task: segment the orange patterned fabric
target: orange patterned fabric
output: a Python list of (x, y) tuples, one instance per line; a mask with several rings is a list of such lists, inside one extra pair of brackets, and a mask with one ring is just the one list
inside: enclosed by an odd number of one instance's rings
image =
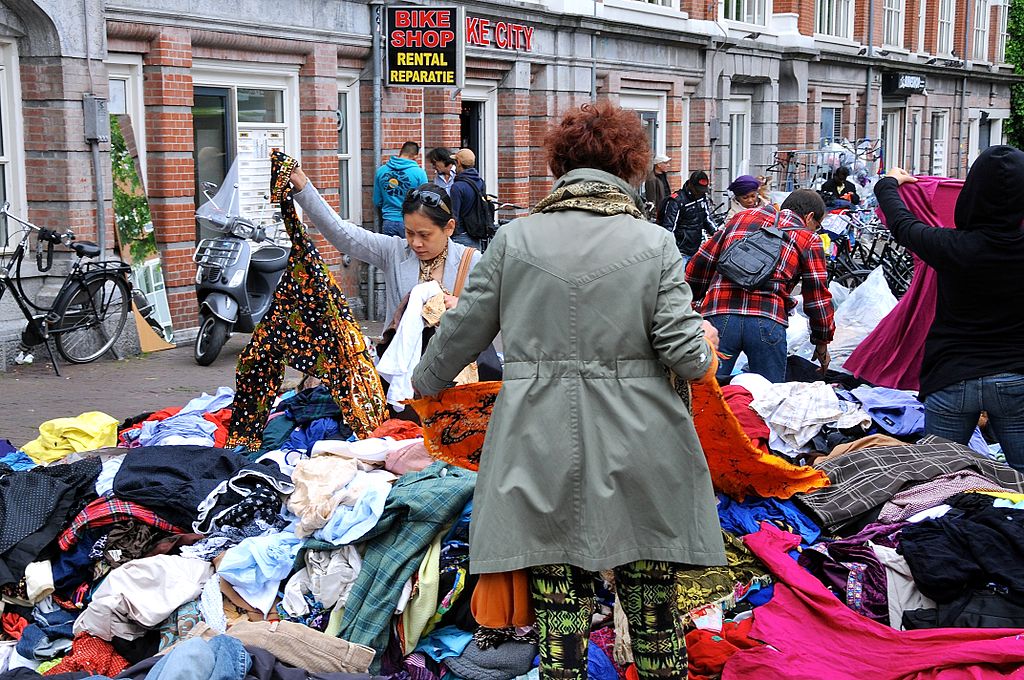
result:
[(809, 466), (795, 466), (774, 455), (764, 453), (753, 445), (727, 404), (722, 391), (716, 380), (692, 384), (692, 410), (695, 427), (701, 442), (715, 489), (741, 501), (748, 495), (787, 499), (797, 493), (812, 491), (829, 485), (829, 479), (824, 473)]
[(536, 619), (532, 603), (528, 569), (509, 572), (481, 574), (471, 599), (471, 609), (474, 620), (482, 627), (496, 629), (512, 627), (523, 627), (533, 625)]
[(478, 470), (484, 440), (491, 413), (502, 384), (498, 381), (473, 383), (454, 387), (443, 391), (435, 397), (427, 397), (407, 402), (420, 417), (427, 452), (434, 458), (474, 471)]

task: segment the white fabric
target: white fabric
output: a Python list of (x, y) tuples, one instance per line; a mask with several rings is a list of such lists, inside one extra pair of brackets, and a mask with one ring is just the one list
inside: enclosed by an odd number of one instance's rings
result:
[(902, 619), (904, 611), (919, 609), (933, 609), (937, 606), (935, 602), (921, 593), (916, 586), (911, 571), (905, 558), (894, 549), (875, 544), (869, 541), (869, 545), (886, 571), (887, 593), (890, 621), (890, 626), (897, 630), (902, 630)]
[(223, 595), (221, 589), (221, 582), (219, 574), (213, 574), (203, 587), (199, 605), (204, 620), (210, 628), (222, 634), (226, 632), (228, 624), (223, 604)]
[(51, 564), (49, 560), (34, 562), (27, 565), (25, 571), (26, 592), (31, 603), (35, 604), (49, 597), (54, 591), (54, 583)]
[(936, 519), (945, 515), (951, 510), (951, 506), (944, 504), (940, 504), (940, 505), (920, 511), (907, 519), (908, 522), (915, 523), (930, 519)]
[(344, 607), (362, 567), (362, 559), (354, 546), (349, 545), (333, 551), (323, 551), (309, 550), (304, 555), (305, 567), (294, 574), (285, 587), (282, 606), (293, 617), (304, 616), (310, 612), (304, 596), (310, 594), (327, 609), (335, 607)]
[(327, 454), (344, 458), (355, 459), (369, 463), (384, 463), (388, 455), (403, 448), (409, 444), (408, 440), (396, 440), (389, 438), (374, 438), (351, 442), (339, 440), (321, 440), (315, 443), (311, 450), (311, 458)]
[(297, 463), (307, 457), (304, 452), (297, 450), (273, 450), (262, 455), (254, 462), (261, 463), (269, 461), (276, 464), (283, 474), (291, 476)]
[(170, 555), (159, 555), (131, 561), (113, 570), (93, 593), (92, 601), (74, 623), (75, 636), (84, 632), (108, 641), (116, 637), (129, 640), (137, 639), (169, 617), (178, 607), (197, 598), (202, 591), (203, 586), (213, 573), (212, 565), (205, 561)]
[(123, 454), (119, 456), (109, 458), (103, 461), (101, 471), (95, 485), (96, 492), (98, 496), (102, 496), (112, 491), (113, 487), (114, 479), (121, 466), (124, 461), (125, 455)]
[(295, 533), (300, 538), (306, 537), (325, 525), (341, 501), (339, 494), (355, 476), (361, 465), (358, 460), (329, 454), (321, 454), (297, 463), (291, 477), (295, 488), (288, 500), (288, 509), (301, 519)]
[(444, 292), (436, 281), (430, 281), (413, 287), (409, 295), (408, 305), (399, 323), (395, 336), (377, 365), (378, 372), (390, 384), (387, 396), (388, 402), (397, 408), (404, 408), (401, 402), (413, 398), (414, 394), (411, 379), (422, 354), (422, 334), (424, 327), (422, 312), (424, 303), (435, 296)]
[(751, 408), (764, 419), (771, 432), (769, 443), (771, 449), (783, 452), (800, 452), (824, 426), (831, 424), (840, 429), (871, 425), (871, 418), (860, 406), (847, 402), (841, 402), (831, 387), (822, 382), (809, 383), (791, 382), (772, 385), (751, 403)]

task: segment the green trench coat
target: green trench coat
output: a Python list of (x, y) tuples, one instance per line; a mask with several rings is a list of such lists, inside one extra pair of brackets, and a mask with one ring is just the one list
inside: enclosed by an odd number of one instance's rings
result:
[[(501, 572), (538, 565), (568, 563), (594, 572), (646, 558), (695, 565), (726, 564), (710, 475), (690, 416), (666, 379), (668, 367), (685, 380), (703, 376), (712, 360), (701, 329), (701, 317), (693, 311), (682, 261), (671, 234), (659, 226), (624, 215), (607, 216), (576, 210), (531, 215), (504, 226), (470, 275), (457, 307), (446, 315), (415, 372), (414, 383), (422, 394), (437, 394), (501, 332), (505, 354), (505, 381), (494, 408), (481, 459), (470, 534), (471, 566), (474, 573)], [(555, 187), (588, 179), (614, 183), (635, 198), (637, 194), (621, 180), (602, 171), (581, 169), (560, 177)]]

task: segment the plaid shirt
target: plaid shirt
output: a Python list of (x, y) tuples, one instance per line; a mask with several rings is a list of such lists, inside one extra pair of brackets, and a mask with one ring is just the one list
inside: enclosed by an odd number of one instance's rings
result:
[(717, 261), (727, 246), (764, 226), (772, 226), (777, 214), (772, 205), (737, 213), (728, 224), (702, 245), (688, 264), (686, 276), (693, 292), (696, 308), (704, 316), (726, 315), (761, 316), (788, 326), (788, 314), (795, 304), (791, 294), (797, 283), (801, 281), (805, 312), (809, 319), (811, 342), (831, 342), (835, 329), (831, 296), (828, 289), (824, 252), (820, 237), (806, 229), (799, 216), (789, 210), (783, 211), (778, 226), (790, 237), (783, 247), (779, 267), (767, 283), (765, 290), (747, 291), (717, 273)]
[(88, 504), (74, 519), (68, 528), (60, 535), (58, 543), (61, 550), (68, 551), (78, 542), (80, 533), (86, 529), (111, 525), (117, 522), (130, 520), (144, 523), (172, 534), (183, 534), (183, 530), (168, 522), (149, 509), (129, 501), (124, 501), (107, 494)]

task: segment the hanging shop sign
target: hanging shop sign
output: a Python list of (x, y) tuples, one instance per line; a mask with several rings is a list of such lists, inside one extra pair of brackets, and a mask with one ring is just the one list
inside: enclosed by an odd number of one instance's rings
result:
[(466, 41), (469, 45), (481, 47), (493, 47), (510, 50), (532, 52), (534, 28), (526, 25), (503, 21), (496, 21), (475, 17), (466, 17)]
[(464, 83), (465, 62), (466, 22), (462, 8), (452, 7), (393, 6), (386, 8), (386, 44), (387, 64), (385, 81), (387, 85), (410, 86), (447, 86), (462, 87)]
[(884, 73), (882, 79), (882, 91), (883, 95), (900, 95), (904, 96), (923, 93), (926, 87), (926, 77), (920, 74), (904, 73)]

